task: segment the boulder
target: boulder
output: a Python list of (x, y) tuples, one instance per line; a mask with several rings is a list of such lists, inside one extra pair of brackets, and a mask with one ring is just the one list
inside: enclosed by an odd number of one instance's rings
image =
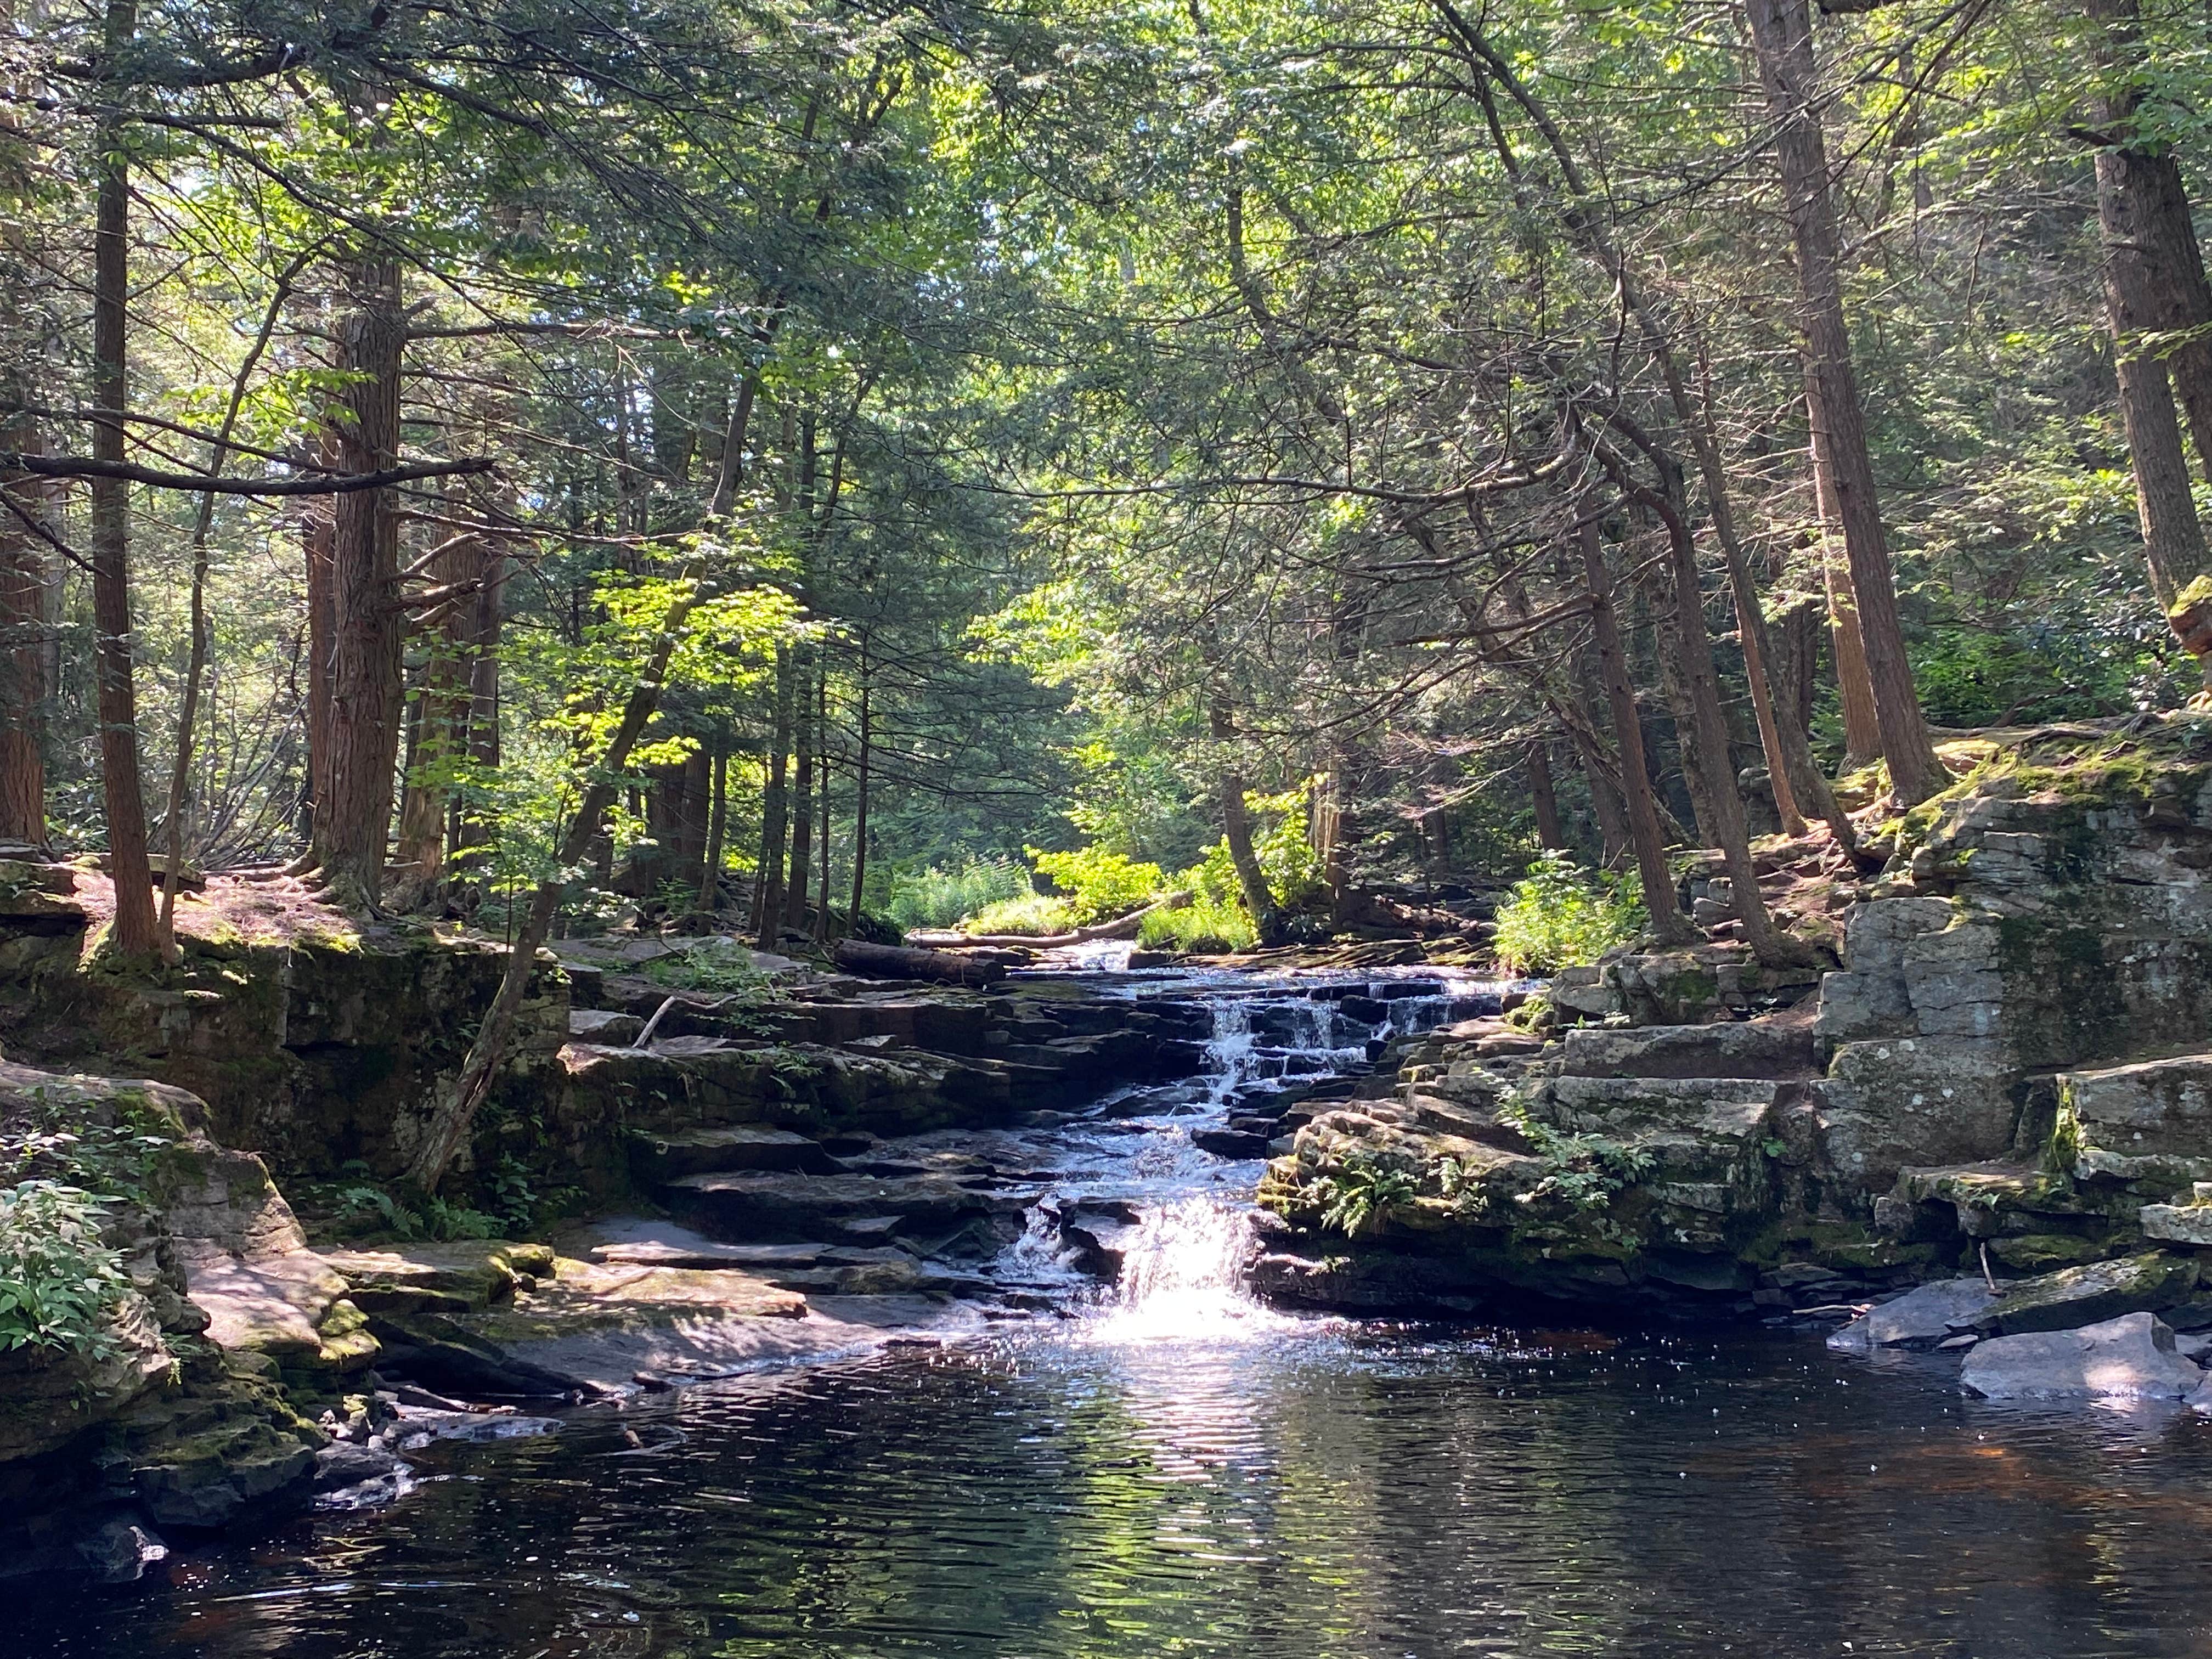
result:
[(1973, 1320), (1978, 1331), (2006, 1334), (2063, 1330), (2113, 1318), (2123, 1314), (2158, 1312), (2188, 1302), (2197, 1284), (2198, 1270), (2195, 1261), (2154, 1252), (2114, 1261), (2097, 1262), (2013, 1283)]
[(2080, 1328), (2002, 1336), (1978, 1343), (1965, 1359), (1960, 1383), (1968, 1391), (1992, 1400), (2181, 1400), (2202, 1389), (2206, 1373), (2176, 1350), (2173, 1333), (2150, 1312), (2135, 1312)]
[(1753, 1021), (1699, 1025), (1572, 1029), (1565, 1033), (1563, 1072), (1566, 1075), (1593, 1078), (1783, 1079), (1809, 1076), (1814, 1069), (1813, 1031), (1802, 1022)]
[(2138, 1210), (2139, 1224), (2144, 1234), (2151, 1238), (2203, 1247), (2212, 1247), (2212, 1204), (2195, 1203), (2188, 1205), (2145, 1205)]
[(1961, 1278), (1926, 1284), (1876, 1308), (1830, 1334), (1826, 1345), (1833, 1350), (1866, 1353), (1883, 1347), (1932, 1348), (1971, 1326), (1996, 1297), (1983, 1279)]
[[(2126, 1162), (2153, 1158), (2181, 1161), (2191, 1176), (2212, 1176), (2212, 1055), (2195, 1054), (2106, 1068), (2069, 1072), (2060, 1079), (2061, 1099), (2076, 1123), (2082, 1149), (2099, 1149)], [(2084, 1157), (2081, 1165), (2099, 1164), (2100, 1160)], [(2131, 1173), (2123, 1166), (2114, 1173)]]
[(1267, 1157), (1270, 1137), (1267, 1133), (1249, 1132), (1233, 1128), (1209, 1128), (1194, 1131), (1191, 1136), (1194, 1144), (1201, 1150), (1226, 1159), (1249, 1159)]

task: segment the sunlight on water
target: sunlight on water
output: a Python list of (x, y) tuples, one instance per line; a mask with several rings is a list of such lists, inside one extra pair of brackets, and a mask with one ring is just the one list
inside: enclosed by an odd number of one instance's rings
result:
[(1086, 1340), (1109, 1344), (1241, 1341), (1287, 1330), (1305, 1322), (1270, 1309), (1248, 1294), (1241, 1269), (1249, 1239), (1243, 1215), (1205, 1194), (1146, 1213), (1137, 1238), (1126, 1254), (1118, 1290), (1081, 1328)]

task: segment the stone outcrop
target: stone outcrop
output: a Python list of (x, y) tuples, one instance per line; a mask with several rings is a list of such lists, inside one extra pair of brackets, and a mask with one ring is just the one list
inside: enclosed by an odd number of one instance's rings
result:
[(1472, 1305), (1504, 1292), (1769, 1316), (1880, 1299), (1922, 1279), (1966, 1274), (1999, 1281), (1990, 1331), (2030, 1332), (2138, 1312), (2197, 1317), (2197, 1254), (2212, 1243), (2212, 722), (2189, 714), (2118, 726), (2051, 728), (2011, 737), (1972, 776), (1889, 827), (1895, 854), (1877, 881), (1838, 877), (1825, 899), (1786, 885), (1779, 894), (1841, 939), (1841, 963), (1794, 1008), (1788, 978), (1748, 984), (1737, 946), (1626, 954), (1550, 988), (1558, 1036), (1534, 1060), (1484, 1051), (1480, 1035), (1440, 1036), (1402, 1049), (1397, 1075), (1310, 1124), (1271, 1169), (1261, 1200), (1284, 1220), (1255, 1269), (1259, 1284), (1290, 1298), (1370, 1305)]
[(2205, 1370), (2176, 1350), (2174, 1333), (2148, 1312), (2136, 1312), (2079, 1328), (2002, 1337), (1978, 1344), (1966, 1357), (1960, 1378), (1964, 1389), (1988, 1399), (2059, 1402), (2082, 1400), (2185, 1400), (2197, 1394), (2206, 1384)]

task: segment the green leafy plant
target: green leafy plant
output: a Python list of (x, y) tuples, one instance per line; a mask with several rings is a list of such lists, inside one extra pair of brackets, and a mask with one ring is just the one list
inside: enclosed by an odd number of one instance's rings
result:
[(1017, 897), (998, 900), (984, 907), (963, 922), (964, 931), (980, 934), (1013, 934), (1039, 936), (1066, 933), (1076, 924), (1067, 902), (1056, 897), (1031, 893)]
[(1200, 895), (1185, 906), (1149, 913), (1139, 924), (1139, 942), (1145, 948), (1206, 954), (1224, 953), (1251, 948), (1258, 940), (1251, 921), (1236, 901)]
[(1092, 845), (1073, 852), (1053, 853), (1027, 848), (1038, 872), (1051, 882), (1073, 924), (1079, 927), (1122, 915), (1151, 902), (1162, 890), (1164, 878), (1158, 864), (1136, 860), (1119, 853)]
[(1585, 871), (1565, 854), (1548, 852), (1531, 866), (1496, 913), (1493, 947), (1500, 962), (1517, 972), (1542, 973), (1595, 963), (1608, 951), (1633, 940), (1649, 924), (1637, 873)]
[(1401, 1161), (1381, 1153), (1355, 1149), (1340, 1158), (1336, 1172), (1322, 1179), (1325, 1191), (1322, 1218), (1323, 1224), (1343, 1232), (1348, 1237), (1357, 1237), (1395, 1208), (1408, 1203), (1418, 1194), (1418, 1184), (1413, 1174)]
[(933, 866), (898, 878), (884, 913), (902, 929), (947, 927), (997, 901), (1020, 898), (1032, 890), (1029, 872), (1012, 859), (998, 857), (971, 860), (948, 872)]
[(447, 1242), (500, 1237), (507, 1231), (501, 1218), (432, 1195), (415, 1208), (381, 1186), (363, 1182), (342, 1188), (337, 1194), (336, 1221), (340, 1230), (352, 1236), (377, 1231), (387, 1232), (403, 1241)]
[(75, 1352), (99, 1360), (116, 1351), (112, 1322), (116, 1307), (130, 1288), (118, 1253), (103, 1242), (101, 1230), (106, 1208), (97, 1197), (82, 1189), (48, 1181), (27, 1181), (0, 1193), (0, 1350), (34, 1347)]

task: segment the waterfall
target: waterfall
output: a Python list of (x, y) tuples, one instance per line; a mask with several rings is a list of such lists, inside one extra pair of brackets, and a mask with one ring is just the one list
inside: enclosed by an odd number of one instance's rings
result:
[(1293, 1322), (1252, 1297), (1243, 1285), (1243, 1259), (1249, 1248), (1249, 1232), (1242, 1208), (1199, 1193), (1147, 1212), (1124, 1256), (1121, 1274), (1085, 1328), (1091, 1340), (1109, 1343), (1234, 1340), (1285, 1328)]

